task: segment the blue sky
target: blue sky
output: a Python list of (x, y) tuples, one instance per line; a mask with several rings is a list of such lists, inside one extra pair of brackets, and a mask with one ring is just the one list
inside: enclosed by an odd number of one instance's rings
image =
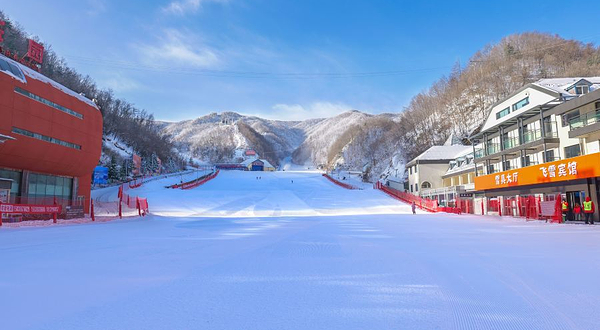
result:
[[(104, 0), (34, 1), (0, 0), (0, 8), (29, 32), (39, 36), (81, 73), (91, 75), (101, 87), (112, 88), (117, 95), (155, 114), (156, 119), (175, 121), (194, 118), (211, 112), (232, 111), (275, 119), (300, 119), (329, 116), (352, 109), (373, 113), (402, 111), (412, 97), (449, 71), (456, 61), (466, 64), (473, 53), (509, 34), (528, 31), (542, 31), (597, 44), (600, 40), (600, 31), (595, 26), (600, 9), (600, 2), (589, 1), (568, 7), (564, 1), (454, 1), (254, 0), (172, 0), (122, 1)], [(390, 74), (362, 75), (373, 72), (385, 72)]]

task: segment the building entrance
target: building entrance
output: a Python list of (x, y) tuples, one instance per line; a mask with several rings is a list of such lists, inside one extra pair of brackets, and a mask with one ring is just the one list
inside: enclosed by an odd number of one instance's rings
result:
[(583, 202), (586, 196), (584, 191), (567, 191), (564, 196), (569, 206), (569, 210), (567, 213), (567, 220), (571, 221), (584, 219), (583, 218), (583, 215), (578, 219), (574, 211), (575, 208), (578, 204), (581, 209), (581, 215), (583, 212)]

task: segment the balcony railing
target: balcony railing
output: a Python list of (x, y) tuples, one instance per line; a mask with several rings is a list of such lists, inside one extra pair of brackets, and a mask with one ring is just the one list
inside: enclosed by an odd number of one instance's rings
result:
[(571, 130), (583, 127), (594, 124), (600, 122), (600, 109), (597, 109), (593, 112), (587, 113), (573, 118), (569, 120), (569, 126), (570, 130)]
[(500, 151), (500, 144), (498, 143), (489, 143), (486, 149), (486, 154), (489, 155), (497, 153)]
[(483, 149), (476, 149), (474, 153), (474, 157), (477, 158), (481, 158), (485, 156), (485, 153)]
[(504, 149), (508, 149), (513, 148), (519, 145), (519, 141), (518, 137), (511, 137), (513, 138), (508, 138), (503, 140), (503, 147)]
[(526, 143), (534, 142), (543, 138), (556, 138), (558, 137), (557, 130), (552, 127), (554, 126), (548, 125), (546, 128), (545, 135), (543, 136), (541, 129), (529, 130), (525, 131), (523, 135), (523, 142)]
[[(537, 141), (543, 138), (557, 138), (558, 136), (556, 126), (556, 122), (548, 122), (544, 123), (545, 127), (545, 135), (543, 135), (541, 129), (528, 130), (523, 133), (523, 145), (531, 142)], [(476, 149), (474, 155), (475, 158), (481, 158), (487, 156), (492, 155), (501, 151), (499, 143), (488, 143), (487, 148), (483, 149)], [(518, 137), (510, 137), (502, 140), (503, 149), (510, 149), (520, 145)]]

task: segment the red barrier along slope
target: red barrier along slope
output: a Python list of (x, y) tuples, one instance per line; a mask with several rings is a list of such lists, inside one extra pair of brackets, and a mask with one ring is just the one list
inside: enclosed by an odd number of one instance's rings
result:
[(438, 207), (437, 200), (430, 200), (422, 198), (406, 192), (402, 192), (385, 186), (379, 182), (376, 183), (376, 188), (384, 192), (394, 198), (410, 204), (414, 201), (416, 206), (423, 210), (431, 212), (436, 212), (440, 211)]
[(327, 174), (323, 174), (323, 176), (335, 184), (346, 189), (353, 190), (362, 190), (359, 188), (346, 183), (341, 182), (335, 179)]
[(197, 179), (187, 182), (180, 184), (173, 185), (166, 188), (181, 189), (192, 189), (204, 184), (205, 183), (213, 179), (219, 174), (220, 170), (218, 170), (212, 174), (208, 174)]

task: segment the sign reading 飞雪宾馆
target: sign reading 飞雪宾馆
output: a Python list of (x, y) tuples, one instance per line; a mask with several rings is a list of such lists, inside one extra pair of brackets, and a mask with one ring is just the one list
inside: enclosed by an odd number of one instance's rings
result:
[(596, 177), (600, 176), (600, 153), (593, 153), (595, 154), (586, 155), (548, 163), (511, 170), (487, 175), (475, 177), (475, 190), (486, 190), (510, 187), (572, 180), (584, 178)]

